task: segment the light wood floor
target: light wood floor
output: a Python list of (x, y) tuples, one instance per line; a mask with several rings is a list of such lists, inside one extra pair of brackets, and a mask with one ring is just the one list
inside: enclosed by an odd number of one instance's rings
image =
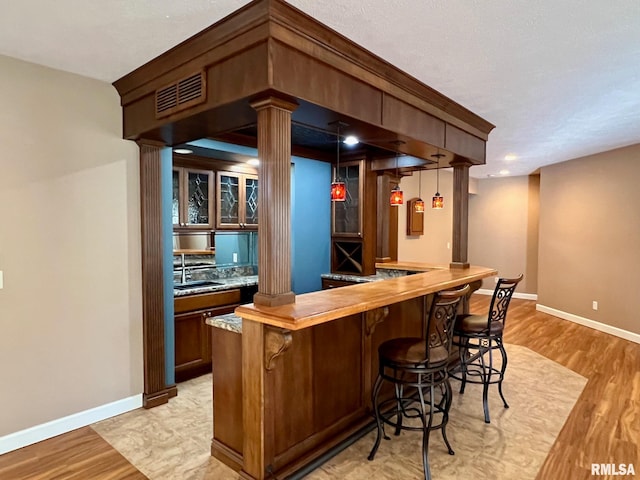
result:
[(5, 480), (145, 480), (148, 479), (141, 473), (94, 431), (88, 426), (69, 433), (0, 456), (0, 479)]
[[(588, 378), (588, 382), (538, 475), (537, 480), (573, 479), (578, 480), (591, 478), (591, 463), (633, 463), (638, 475), (640, 468), (640, 345), (535, 311), (535, 302), (514, 299), (511, 305), (505, 335), (505, 342), (524, 346)], [(90, 428), (86, 427), (70, 433), (0, 456), (0, 480), (86, 480), (141, 480), (146, 478)], [(488, 308), (489, 297), (474, 295), (470, 310), (481, 312)]]
[[(533, 301), (513, 300), (510, 307), (504, 342), (522, 345), (586, 377), (588, 382), (538, 475), (537, 480), (560, 479), (582, 480), (595, 478), (591, 475), (591, 463), (634, 464), (636, 475), (640, 475), (640, 345), (536, 311)], [(489, 299), (477, 299), (471, 305), (471, 311), (484, 308)]]

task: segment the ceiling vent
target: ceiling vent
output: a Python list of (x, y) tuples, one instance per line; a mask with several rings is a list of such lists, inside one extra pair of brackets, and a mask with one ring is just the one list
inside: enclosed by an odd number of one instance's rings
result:
[(205, 77), (204, 71), (200, 71), (162, 88), (155, 91), (156, 118), (164, 117), (204, 102), (206, 98)]

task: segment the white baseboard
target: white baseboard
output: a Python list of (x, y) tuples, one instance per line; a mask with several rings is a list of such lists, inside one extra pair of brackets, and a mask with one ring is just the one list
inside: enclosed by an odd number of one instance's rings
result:
[(108, 404), (97, 407), (74, 414), (7, 435), (0, 438), (0, 455), (53, 437), (132, 410), (142, 407), (142, 394), (138, 394), (130, 397), (112, 402)]
[(539, 304), (536, 305), (536, 310), (591, 328), (640, 344), (640, 334), (631, 332), (612, 326), (605, 324), (583, 317)]
[[(537, 300), (538, 297), (537, 294), (524, 293), (514, 292), (513, 297), (514, 298), (529, 300)], [(478, 289), (478, 290), (474, 292), (482, 295), (486, 295), (490, 296), (493, 295), (494, 290), (486, 289)]]

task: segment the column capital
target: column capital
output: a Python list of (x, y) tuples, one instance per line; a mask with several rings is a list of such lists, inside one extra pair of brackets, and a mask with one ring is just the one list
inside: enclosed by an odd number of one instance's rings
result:
[(457, 157), (459, 158), (455, 158), (450, 162), (450, 166), (454, 168), (468, 168), (475, 165), (475, 164), (465, 158)]
[(253, 108), (257, 111), (270, 107), (277, 108), (291, 112), (295, 111), (299, 105), (294, 98), (287, 96), (281, 96), (273, 94), (266, 94), (266, 95), (258, 97), (251, 100), (250, 105)]
[(163, 148), (169, 146), (165, 143), (157, 140), (154, 140), (141, 138), (136, 140), (136, 144), (140, 147), (144, 146), (151, 147)]

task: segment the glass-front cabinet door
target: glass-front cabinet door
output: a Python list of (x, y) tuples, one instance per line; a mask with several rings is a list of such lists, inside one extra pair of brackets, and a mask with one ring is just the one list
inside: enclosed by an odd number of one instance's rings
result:
[(258, 224), (258, 177), (254, 175), (229, 172), (218, 172), (218, 181), (217, 185), (218, 193), (218, 212), (216, 226), (221, 229), (225, 228), (230, 229), (257, 228)]
[(257, 228), (258, 224), (258, 177), (253, 175), (244, 175), (244, 220), (245, 228)]
[(180, 167), (174, 167), (172, 181), (172, 217), (174, 227), (199, 228), (213, 228), (213, 170), (202, 170)]
[(240, 223), (240, 174), (225, 172), (218, 172), (218, 183), (217, 187), (218, 195), (218, 207), (217, 224), (218, 228), (231, 227), (238, 228)]
[(351, 161), (342, 163), (337, 171), (337, 177), (345, 182), (346, 190), (346, 199), (342, 202), (332, 202), (332, 235), (337, 236), (362, 237), (362, 198), (363, 188), (362, 161)]

